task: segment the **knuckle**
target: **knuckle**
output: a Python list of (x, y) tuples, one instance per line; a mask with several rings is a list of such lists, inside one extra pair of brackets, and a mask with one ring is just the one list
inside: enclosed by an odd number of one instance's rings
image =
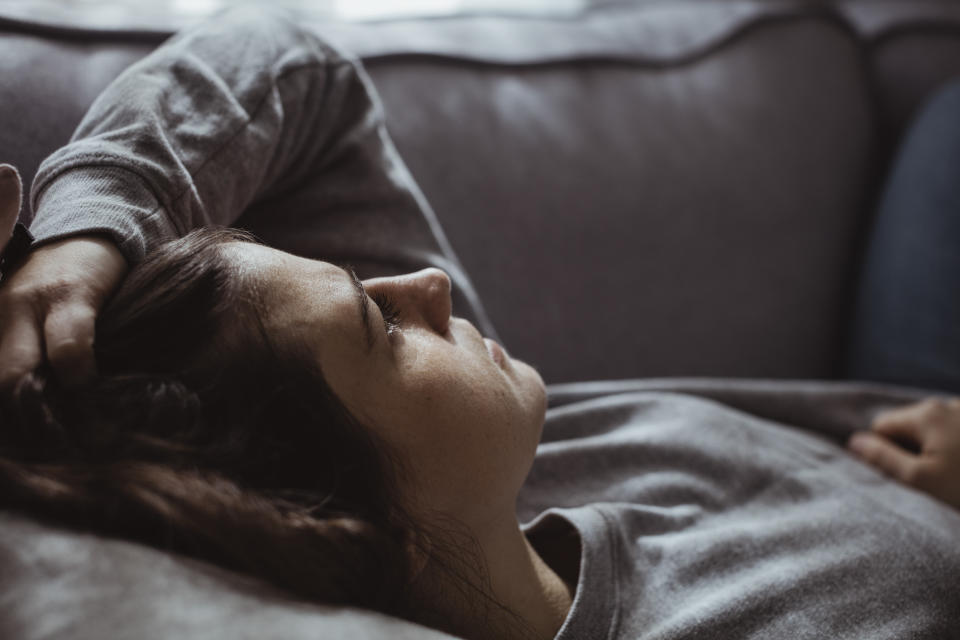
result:
[(49, 303), (61, 302), (70, 298), (76, 291), (75, 283), (64, 277), (57, 277), (38, 286), (37, 290), (38, 296)]
[(889, 407), (883, 408), (876, 412), (873, 417), (873, 422), (878, 423), (883, 423), (894, 422), (901, 418), (908, 409), (907, 407), (899, 406), (895, 407)]
[(95, 311), (90, 305), (82, 301), (74, 300), (58, 304), (49, 310), (45, 327), (48, 337), (57, 341), (66, 339), (78, 332), (92, 331), (95, 318)]
[(871, 422), (871, 427), (875, 430), (882, 430), (886, 429), (898, 421), (898, 414), (889, 413), (889, 412), (876, 414)]
[(920, 405), (920, 411), (923, 416), (927, 418), (935, 418), (944, 415), (948, 410), (947, 401), (941, 397), (930, 397), (923, 400)]
[(40, 282), (23, 282), (11, 283), (0, 295), (0, 305), (9, 308), (40, 306), (54, 304), (68, 299), (76, 294), (75, 284), (66, 278), (54, 278), (56, 279)]

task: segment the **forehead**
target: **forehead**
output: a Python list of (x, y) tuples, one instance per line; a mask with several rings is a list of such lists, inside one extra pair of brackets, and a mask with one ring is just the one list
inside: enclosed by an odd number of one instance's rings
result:
[(241, 278), (250, 283), (261, 306), (264, 325), (269, 329), (285, 332), (307, 332), (314, 337), (324, 332), (339, 334), (355, 332), (359, 317), (357, 309), (356, 293), (350, 278), (341, 268), (329, 263), (300, 257), (264, 246), (250, 243), (232, 243), (225, 248), (226, 253), (236, 265)]
[(226, 245), (225, 250), (237, 267), (245, 279), (249, 279), (260, 285), (272, 287), (279, 285), (286, 287), (308, 286), (312, 288), (325, 287), (328, 293), (333, 293), (345, 284), (349, 285), (349, 278), (341, 268), (329, 263), (300, 257), (273, 248), (251, 243), (237, 242)]

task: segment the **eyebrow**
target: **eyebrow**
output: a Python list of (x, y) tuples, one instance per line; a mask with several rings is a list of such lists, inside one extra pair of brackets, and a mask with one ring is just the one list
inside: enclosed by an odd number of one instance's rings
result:
[(361, 320), (365, 333), (367, 345), (367, 354), (372, 349), (375, 341), (369, 313), (369, 307), (367, 302), (368, 296), (362, 283), (352, 267), (340, 268), (348, 275), (355, 290), (358, 303)]

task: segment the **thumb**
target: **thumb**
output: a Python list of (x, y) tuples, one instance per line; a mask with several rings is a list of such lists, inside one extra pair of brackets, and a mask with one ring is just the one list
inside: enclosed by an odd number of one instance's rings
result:
[(11, 236), (18, 217), (21, 206), (22, 186), (19, 175), (15, 168), (7, 164), (0, 164), (0, 251), (4, 247)]
[(58, 378), (67, 386), (80, 386), (96, 374), (94, 347), (96, 320), (100, 310), (108, 297), (119, 285), (127, 271), (127, 263), (114, 243), (107, 238), (91, 236), (71, 238), (53, 251), (63, 251), (55, 259), (57, 263), (67, 262), (74, 266), (76, 279), (68, 294), (50, 302), (42, 325), (47, 356)]

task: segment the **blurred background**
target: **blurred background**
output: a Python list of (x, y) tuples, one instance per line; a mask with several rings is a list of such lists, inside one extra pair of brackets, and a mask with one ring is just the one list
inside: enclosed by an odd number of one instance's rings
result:
[(0, 0), (0, 15), (36, 21), (90, 28), (125, 28), (160, 29), (177, 28), (228, 6), (240, 4), (265, 4), (284, 7), (309, 14), (311, 18), (362, 21), (431, 15), (438, 16), (476, 12), (514, 14), (551, 15), (575, 14), (589, 5), (602, 4), (594, 0), (241, 0)]

